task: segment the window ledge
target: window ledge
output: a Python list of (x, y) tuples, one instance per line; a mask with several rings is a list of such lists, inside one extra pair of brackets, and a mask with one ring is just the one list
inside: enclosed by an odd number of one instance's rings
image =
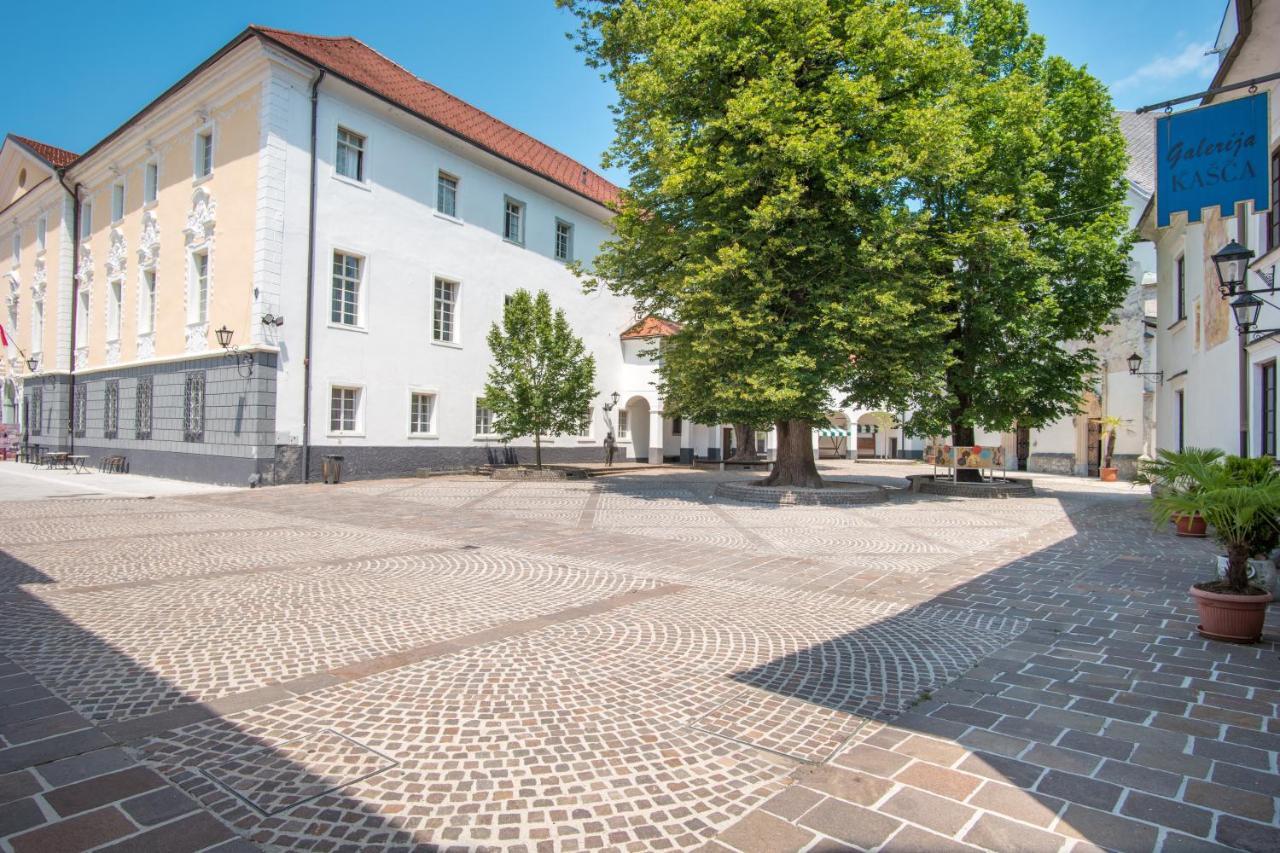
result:
[(152, 210), (158, 206), (158, 199), (152, 199), (154, 200), (144, 202), (142, 209), (145, 211)]
[(345, 438), (365, 438), (366, 434), (362, 431), (356, 432), (347, 432), (327, 432), (325, 437), (338, 439)]
[(363, 334), (368, 334), (368, 329), (364, 326), (358, 326), (331, 322), (327, 323), (328, 328), (337, 330), (360, 333)]
[(478, 441), (495, 441), (500, 440), (500, 435), (491, 433), (487, 434), (476, 433), (473, 438)]
[(463, 347), (460, 343), (449, 341), (445, 341), (431, 340), (431, 345), (451, 349), (461, 350)]
[(1177, 332), (1182, 330), (1187, 324), (1187, 318), (1184, 317), (1179, 319), (1172, 324), (1168, 326), (1166, 330), (1172, 332)]
[(515, 240), (505, 236), (503, 238), (503, 242), (522, 248), (526, 248), (524, 241), (520, 240)]
[(372, 188), (367, 180), (362, 181), (341, 174), (334, 171), (331, 176), (334, 180), (347, 185), (367, 192), (371, 192)]
[(454, 224), (457, 225), (463, 225), (466, 223), (461, 218), (444, 213), (435, 209), (434, 214), (435, 217)]
[(192, 182), (192, 186), (199, 186), (211, 180), (215, 172), (211, 171), (209, 173), (203, 176), (194, 176)]
[(407, 438), (413, 440), (438, 440), (439, 437), (438, 433), (433, 432), (431, 433), (408, 433)]

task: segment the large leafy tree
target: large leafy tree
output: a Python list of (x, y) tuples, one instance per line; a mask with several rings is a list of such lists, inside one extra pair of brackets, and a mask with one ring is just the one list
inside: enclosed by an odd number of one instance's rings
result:
[(594, 385), (596, 372), (594, 358), (586, 352), (583, 342), (573, 332), (562, 310), (553, 310), (548, 294), (541, 290), (536, 297), (522, 289), (512, 294), (506, 304), (501, 325), (492, 324), (487, 340), (493, 358), (485, 388), (485, 404), (494, 414), (494, 429), (505, 440), (528, 436), (534, 437), (536, 466), (542, 468), (541, 444), (543, 436), (580, 432), (596, 392)]
[(1125, 147), (1106, 88), (1084, 70), (1056, 57), (1046, 57), (1042, 38), (1029, 32), (1025, 7), (1015, 0), (967, 0), (948, 17), (948, 30), (967, 47), (973, 71), (961, 81), (965, 106), (961, 112), (966, 153), (947, 174), (911, 178), (923, 220), (937, 249), (935, 272), (950, 279), (943, 310), (955, 321), (948, 332), (944, 382), (911, 400), (915, 411), (909, 427), (915, 434), (950, 434), (957, 445), (974, 443), (974, 426), (1001, 431), (1018, 426), (1037, 427), (1074, 412), (1096, 373), (1097, 355), (1090, 346), (1130, 287), (1126, 261), (1130, 245), (1124, 189)]
[(616, 140), (606, 158), (632, 175), (614, 222), (615, 234), (594, 261), (593, 280), (632, 297), (644, 312), (676, 317), (684, 327), (664, 345), (658, 375), (666, 409), (701, 423), (776, 424), (779, 457), (768, 483), (821, 486), (812, 456), (811, 428), (834, 404), (848, 399), (873, 400), (895, 408), (941, 383), (946, 350), (948, 282), (912, 196), (912, 187), (944, 181), (964, 152), (964, 109), (954, 81), (968, 71), (967, 51), (930, 4), (893, 0), (557, 0), (580, 16), (580, 48), (617, 88)]

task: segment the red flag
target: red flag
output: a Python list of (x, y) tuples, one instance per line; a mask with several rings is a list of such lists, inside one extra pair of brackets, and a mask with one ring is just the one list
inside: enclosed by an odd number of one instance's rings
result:
[(0, 325), (0, 346), (7, 347), (9, 346), (9, 340), (5, 331), (3, 325)]

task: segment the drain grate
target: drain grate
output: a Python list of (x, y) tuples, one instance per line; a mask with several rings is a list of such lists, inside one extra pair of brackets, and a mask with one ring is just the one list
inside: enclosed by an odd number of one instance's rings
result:
[(244, 755), (200, 769), (204, 775), (266, 816), (277, 815), (300, 804), (398, 766), (398, 762), (331, 729), (326, 729), (310, 736), (255, 750)]
[(864, 718), (807, 701), (754, 690), (744, 690), (712, 710), (691, 725), (694, 729), (747, 745), (767, 750), (807, 763), (823, 764), (868, 721)]

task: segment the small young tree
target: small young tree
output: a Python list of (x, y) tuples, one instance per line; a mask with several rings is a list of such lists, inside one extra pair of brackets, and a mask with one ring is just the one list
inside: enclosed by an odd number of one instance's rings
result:
[(493, 323), (487, 338), (493, 360), (485, 387), (485, 404), (494, 413), (494, 429), (504, 440), (533, 435), (536, 467), (542, 468), (541, 438), (581, 431), (595, 393), (595, 359), (587, 353), (581, 339), (574, 335), (562, 310), (553, 310), (549, 296), (544, 290), (535, 297), (522, 288), (511, 296), (505, 307), (501, 326)]

